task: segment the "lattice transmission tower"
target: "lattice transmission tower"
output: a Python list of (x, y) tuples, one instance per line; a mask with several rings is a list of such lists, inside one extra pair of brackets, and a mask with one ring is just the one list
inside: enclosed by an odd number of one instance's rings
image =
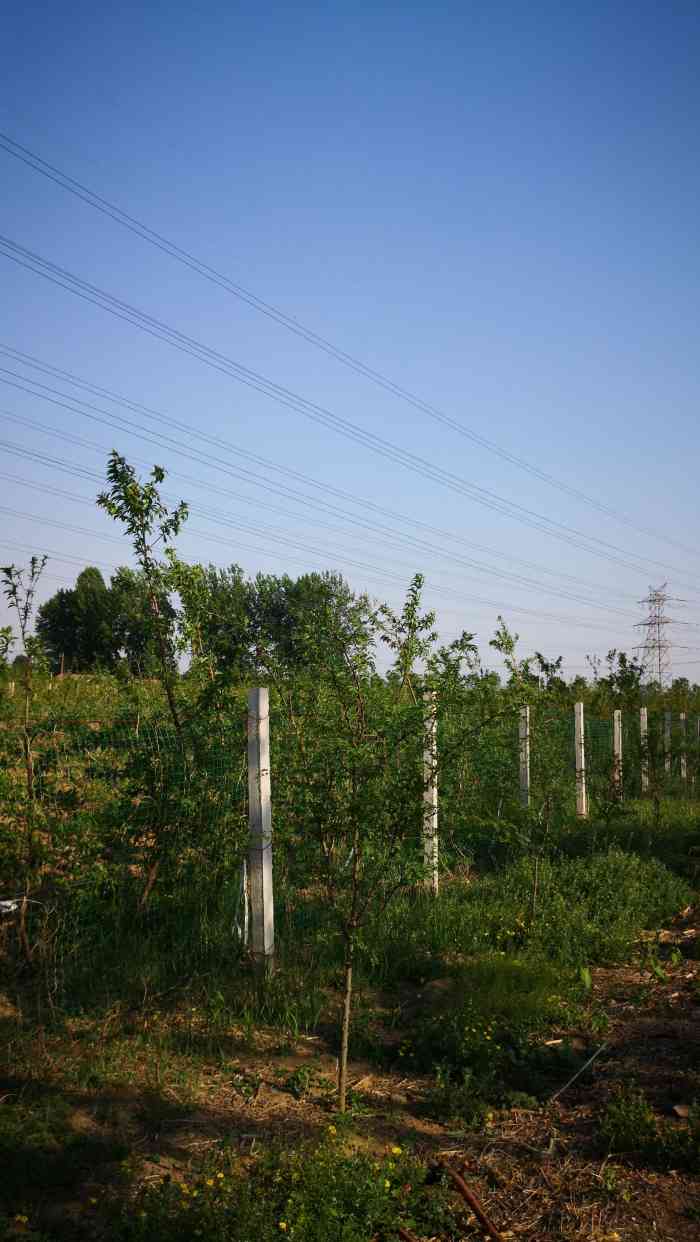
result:
[(644, 642), (634, 649), (642, 652), (641, 659), (647, 678), (663, 686), (669, 683), (671, 671), (671, 658), (672, 644), (668, 636), (667, 627), (674, 624), (674, 619), (666, 615), (666, 608), (669, 603), (685, 603), (686, 601), (671, 597), (667, 591), (668, 583), (663, 583), (659, 588), (650, 587), (648, 597), (638, 602), (648, 609), (646, 620), (636, 623), (636, 627), (646, 631)]

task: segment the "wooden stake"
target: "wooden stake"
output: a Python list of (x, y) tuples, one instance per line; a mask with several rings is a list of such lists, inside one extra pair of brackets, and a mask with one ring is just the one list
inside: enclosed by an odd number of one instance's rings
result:
[(520, 800), (522, 805), (527, 809), (530, 804), (530, 709), (527, 705), (520, 708), (519, 733), (519, 768)]
[(250, 842), (248, 856), (248, 882), (250, 897), (250, 938), (253, 957), (266, 971), (272, 967), (274, 956), (274, 922), (270, 758), (269, 735), (269, 692), (266, 687), (249, 690), (248, 701), (248, 769)]
[(586, 783), (585, 750), (584, 702), (577, 702), (574, 709), (575, 715), (575, 750), (576, 772), (576, 808), (577, 818), (588, 818), (588, 804)]
[(425, 736), (423, 769), (424, 787), (423, 838), (424, 848), (425, 878), (424, 883), (427, 890), (437, 896), (439, 889), (438, 847), (438, 797), (437, 774), (437, 719), (435, 691), (428, 690), (423, 694), (426, 707), (425, 720)]

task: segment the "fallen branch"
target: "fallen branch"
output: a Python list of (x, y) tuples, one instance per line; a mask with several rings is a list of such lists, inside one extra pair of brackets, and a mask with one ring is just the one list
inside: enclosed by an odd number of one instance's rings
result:
[(444, 1161), (440, 1160), (440, 1165), (451, 1179), (456, 1188), (476, 1217), (484, 1232), (495, 1242), (504, 1242), (504, 1238), (487, 1215), (480, 1201), (467, 1185), (463, 1178)]
[(398, 1233), (403, 1242), (418, 1242), (415, 1236), (406, 1228), (402, 1226), (398, 1226)]

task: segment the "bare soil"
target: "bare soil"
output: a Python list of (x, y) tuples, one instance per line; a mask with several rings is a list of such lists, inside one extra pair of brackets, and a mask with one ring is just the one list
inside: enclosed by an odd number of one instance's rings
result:
[[(410, 1145), (427, 1160), (440, 1155), (459, 1169), (504, 1237), (540, 1242), (563, 1238), (572, 1242), (648, 1242), (652, 1239), (700, 1242), (700, 1179), (677, 1170), (655, 1171), (631, 1156), (604, 1157), (599, 1144), (598, 1119), (620, 1085), (642, 1087), (659, 1119), (683, 1127), (688, 1108), (700, 1095), (700, 930), (690, 909), (658, 938), (663, 971), (654, 973), (627, 966), (593, 971), (593, 990), (610, 1023), (598, 1041), (604, 1050), (578, 1079), (542, 1108), (495, 1111), (480, 1131), (460, 1131), (429, 1116), (428, 1105), (433, 1084), (426, 1078), (384, 1072), (357, 1060), (351, 1065), (353, 1111), (346, 1142), (375, 1153), (393, 1144)], [(0, 1003), (0, 1040), (7, 1033), (0, 1084), (0, 1112), (24, 1100), (44, 1101), (47, 1116), (60, 1105), (62, 1131), (79, 1153), (62, 1182), (51, 1163), (60, 1159), (61, 1134), (45, 1144), (47, 1178), (36, 1166), (26, 1206), (31, 1222), (60, 1236), (105, 1237), (99, 1205), (124, 1182), (124, 1174), (147, 1180), (189, 1173), (224, 1139), (243, 1157), (272, 1140), (293, 1144), (322, 1135), (332, 1120), (336, 1060), (319, 1037), (280, 1042), (279, 1034), (230, 1032), (214, 1041), (201, 1029), (201, 1052), (191, 1055), (199, 1024), (195, 1015), (178, 1015), (175, 1032), (188, 1030), (187, 1050), (178, 1054), (172, 1014), (109, 1015), (97, 1030), (76, 1022), (59, 1034), (38, 1028), (26, 1035), (19, 1054), (17, 1016), (7, 1002)], [(590, 1032), (568, 1031), (554, 1037), (591, 1044)], [(158, 1039), (166, 1021), (171, 1035), (161, 1055)], [(464, 1238), (483, 1236), (474, 1217)]]

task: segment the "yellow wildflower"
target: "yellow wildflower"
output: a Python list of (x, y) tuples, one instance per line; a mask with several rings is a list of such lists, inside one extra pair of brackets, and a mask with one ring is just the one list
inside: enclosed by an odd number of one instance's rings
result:
[(337, 1129), (335, 1125), (331, 1124), (327, 1127), (327, 1129), (329, 1134), (333, 1135), (337, 1134)]
[(394, 1155), (402, 1155), (402, 1147), (395, 1145), (391, 1149), (391, 1153)]
[(387, 1191), (390, 1187), (390, 1183), (389, 1180), (384, 1179), (384, 1187)]
[(224, 1180), (224, 1176), (225, 1176), (223, 1172), (218, 1172), (216, 1175), (217, 1179), (222, 1180)]
[(206, 1179), (206, 1184), (209, 1188), (214, 1186), (214, 1182), (213, 1178), (210, 1178)]
[(279, 1227), (281, 1231), (286, 1232), (287, 1228), (287, 1222), (285, 1221), (280, 1221), (279, 1223)]

